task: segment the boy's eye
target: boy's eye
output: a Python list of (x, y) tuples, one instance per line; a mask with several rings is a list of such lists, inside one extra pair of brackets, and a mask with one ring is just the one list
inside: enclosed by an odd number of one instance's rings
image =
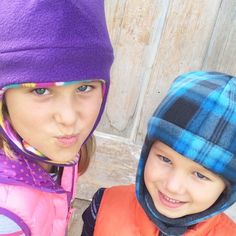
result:
[(38, 89), (34, 89), (33, 92), (37, 95), (45, 95), (49, 93), (48, 89), (44, 88), (36, 88)]
[(194, 173), (196, 177), (202, 180), (209, 180), (209, 178), (202, 174), (198, 172), (196, 172)]
[(168, 158), (164, 156), (160, 155), (158, 155), (159, 159), (164, 162), (167, 163), (171, 163), (171, 160)]
[(78, 87), (78, 91), (81, 92), (90, 92), (88, 91), (92, 90), (92, 86), (90, 85), (82, 85)]

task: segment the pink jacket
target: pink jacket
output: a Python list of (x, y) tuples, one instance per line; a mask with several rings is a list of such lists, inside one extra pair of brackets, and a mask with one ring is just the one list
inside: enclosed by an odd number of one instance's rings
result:
[[(47, 173), (39, 166), (33, 162), (24, 159), (17, 161), (8, 160), (4, 158), (5, 170), (1, 170), (2, 165), (0, 165), (0, 214), (3, 214), (14, 220), (23, 230), (26, 235), (39, 236), (65, 236), (66, 234), (68, 222), (70, 218), (71, 212), (70, 206), (75, 193), (75, 184), (77, 180), (77, 165), (69, 167), (64, 167), (61, 183), (61, 186), (55, 183)], [(3, 157), (1, 153), (0, 158), (0, 162), (1, 163)]]

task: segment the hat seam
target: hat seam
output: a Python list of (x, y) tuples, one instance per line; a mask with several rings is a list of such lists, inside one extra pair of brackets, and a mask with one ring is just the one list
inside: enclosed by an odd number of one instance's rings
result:
[[(66, 47), (40, 47), (19, 49), (9, 50), (1, 51), (1, 54), (12, 53), (17, 52), (32, 51), (42, 50), (49, 49), (82, 49), (86, 48), (91, 49), (91, 47), (83, 47), (85, 46), (77, 47), (68, 47), (64, 46)], [(112, 51), (108, 52), (107, 51), (103, 51), (103, 54), (113, 54)], [(107, 48), (105, 47), (100, 47), (102, 46), (98, 47), (99, 48)], [(98, 51), (97, 48), (96, 51)]]

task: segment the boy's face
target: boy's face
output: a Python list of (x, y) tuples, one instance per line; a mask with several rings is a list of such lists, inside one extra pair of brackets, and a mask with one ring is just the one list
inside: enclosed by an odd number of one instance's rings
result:
[(146, 164), (144, 172), (144, 180), (147, 188), (152, 198), (156, 208), (160, 213), (170, 218), (176, 218), (204, 211), (213, 204), (224, 190), (226, 185), (220, 177), (195, 162), (188, 159), (176, 152), (168, 146), (157, 140), (152, 146)]
[(74, 159), (88, 135), (91, 131), (96, 121), (102, 102), (102, 87), (101, 82), (97, 81), (91, 82), (84, 82), (63, 86), (59, 86), (36, 88), (16, 88), (8, 89), (5, 94), (5, 99), (11, 123), (16, 132), (28, 143), (53, 161), (64, 162), (69, 161)]

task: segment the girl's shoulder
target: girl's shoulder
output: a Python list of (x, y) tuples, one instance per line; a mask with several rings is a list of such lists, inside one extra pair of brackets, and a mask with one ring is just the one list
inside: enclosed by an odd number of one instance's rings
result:
[(52, 192), (63, 193), (65, 192), (61, 186), (55, 181), (51, 175), (47, 172), (37, 163), (20, 156), (16, 156), (15, 158), (10, 158), (0, 149), (0, 184), (5, 184), (19, 186), (24, 186), (33, 188), (39, 190), (43, 190), (47, 192)]

